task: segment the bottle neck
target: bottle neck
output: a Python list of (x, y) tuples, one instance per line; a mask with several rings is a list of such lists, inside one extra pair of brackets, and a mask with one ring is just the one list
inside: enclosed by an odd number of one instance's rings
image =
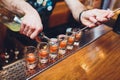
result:
[(41, 41), (45, 42), (49, 42), (50, 38), (49, 38), (42, 32), (35, 38), (37, 42), (41, 42)]

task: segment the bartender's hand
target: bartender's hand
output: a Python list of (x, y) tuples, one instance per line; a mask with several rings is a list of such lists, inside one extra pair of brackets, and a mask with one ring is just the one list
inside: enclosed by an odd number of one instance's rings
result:
[(7, 9), (15, 14), (20, 14), (18, 15), (24, 16), (22, 20), (20, 31), (20, 33), (25, 35), (31, 38), (32, 39), (33, 39), (42, 31), (43, 27), (41, 20), (41, 19), (38, 13), (30, 4), (25, 1), (27, 0), (0, 0), (0, 3)]
[(84, 24), (86, 26), (90, 27), (94, 27), (99, 25), (107, 21), (114, 15), (113, 11), (107, 10), (93, 9), (92, 10), (88, 10), (83, 12), (81, 15), (81, 19), (80, 19), (83, 25)]
[(25, 15), (22, 20), (20, 31), (20, 33), (25, 35), (31, 38), (31, 39), (35, 39), (35, 38), (43, 29), (43, 27), (40, 16), (39, 15), (35, 10), (34, 12), (26, 14)]

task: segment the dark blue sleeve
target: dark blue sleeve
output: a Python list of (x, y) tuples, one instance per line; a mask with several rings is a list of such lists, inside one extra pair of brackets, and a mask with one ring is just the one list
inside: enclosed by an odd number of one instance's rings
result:
[[(44, 26), (47, 26), (48, 19), (53, 10), (55, 5), (58, 0), (27, 0), (27, 1), (31, 6), (37, 10), (41, 18), (42, 22)], [(47, 1), (45, 5), (44, 6), (42, 1)], [(41, 2), (38, 2), (39, 1)]]
[[(27, 1), (32, 7), (36, 9), (41, 16), (44, 15), (50, 15), (53, 9), (54, 9), (55, 3), (58, 1), (54, 0), (27, 0)], [(46, 1), (46, 3), (47, 4), (43, 5), (44, 3), (42, 2)]]

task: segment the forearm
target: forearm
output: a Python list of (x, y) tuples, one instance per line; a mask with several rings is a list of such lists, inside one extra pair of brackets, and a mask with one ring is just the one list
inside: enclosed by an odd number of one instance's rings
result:
[(18, 14), (23, 15), (33, 12), (37, 12), (33, 9), (35, 8), (32, 8), (32, 6), (26, 2), (24, 1), (26, 0), (1, 0), (2, 3), (4, 7), (11, 11), (12, 12)]
[(74, 18), (78, 21), (79, 21), (79, 15), (82, 11), (86, 9), (86, 7), (78, 0), (65, 0), (66, 3), (71, 11)]

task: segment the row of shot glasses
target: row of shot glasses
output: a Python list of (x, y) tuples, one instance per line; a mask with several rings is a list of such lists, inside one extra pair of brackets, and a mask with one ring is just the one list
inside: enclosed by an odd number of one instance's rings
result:
[(58, 38), (50, 38), (48, 42), (39, 42), (37, 45), (37, 47), (33, 46), (26, 46), (24, 50), (26, 65), (27, 69), (29, 70), (33, 69), (38, 66), (40, 68), (45, 68), (45, 67), (49, 65), (47, 64), (51, 64), (58, 60), (62, 58), (75, 48), (79, 47), (80, 39), (81, 39), (82, 31), (80, 28), (75, 28), (72, 30), (65, 33), (67, 34), (61, 34), (56, 37)]

